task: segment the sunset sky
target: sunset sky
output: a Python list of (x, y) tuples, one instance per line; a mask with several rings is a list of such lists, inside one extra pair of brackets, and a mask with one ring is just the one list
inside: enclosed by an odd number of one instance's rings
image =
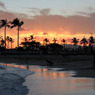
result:
[[(34, 36), (37, 41), (41, 41), (45, 38), (47, 38), (52, 41), (53, 38), (57, 38), (57, 40), (66, 39), (67, 43), (69, 43), (73, 37), (77, 37), (79, 39), (83, 38), (84, 36), (88, 39), (91, 33), (95, 36), (94, 34), (95, 32), (95, 0), (0, 0), (0, 19), (8, 19), (6, 20), (11, 21), (15, 18), (19, 18), (19, 19), (24, 21), (24, 25), (21, 27), (20, 32), (20, 41), (24, 40), (23, 39), (23, 37), (27, 37), (30, 35), (34, 35)], [(7, 27), (7, 36), (14, 37), (12, 38), (16, 40), (14, 41), (16, 42), (17, 34), (17, 27), (13, 28), (15, 29), (8, 29)], [(3, 36), (4, 32), (4, 28), (0, 29), (0, 35)], [(13, 45), (16, 46), (16, 43)]]

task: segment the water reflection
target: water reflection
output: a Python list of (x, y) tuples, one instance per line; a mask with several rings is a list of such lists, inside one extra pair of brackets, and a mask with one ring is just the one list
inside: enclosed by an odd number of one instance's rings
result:
[(58, 78), (65, 77), (73, 75), (73, 73), (65, 72), (60, 72), (62, 71), (57, 72), (59, 71), (56, 72), (56, 70), (62, 69), (60, 68), (48, 68), (44, 66), (45, 67), (41, 66), (33, 66), (32, 64), (32, 66), (28, 64), (27, 65), (23, 65), (11, 64), (6, 64), (0, 63), (2, 65), (4, 65), (12, 67), (16, 67), (24, 69), (27, 69), (31, 71), (38, 72), (43, 76), (45, 77), (54, 78), (52, 79)]
[(25, 85), (26, 87), (27, 85), (30, 90), (29, 89), (29, 94), (27, 95), (94, 95), (95, 93), (95, 79), (91, 78), (75, 78), (70, 76), (74, 75), (74, 72), (68, 71), (57, 71), (61, 68), (51, 68), (43, 66), (38, 66), (28, 65), (30, 64), (24, 65), (10, 64), (6, 64), (0, 63), (0, 65), (4, 65), (13, 67), (17, 67), (25, 69), (28, 69), (32, 71), (37, 72), (33, 75), (31, 75), (26, 78), (26, 81), (24, 85)]

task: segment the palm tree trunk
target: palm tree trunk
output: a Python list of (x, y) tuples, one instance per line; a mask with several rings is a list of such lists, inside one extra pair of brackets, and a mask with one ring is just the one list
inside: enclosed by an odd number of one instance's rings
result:
[(9, 48), (9, 40), (8, 42), (8, 50)]
[(6, 48), (6, 25), (5, 27), (4, 35), (5, 45), (5, 50)]
[(19, 47), (19, 26), (18, 28), (18, 32), (17, 43), (17, 47)]
[(11, 50), (12, 48), (12, 41), (11, 43)]

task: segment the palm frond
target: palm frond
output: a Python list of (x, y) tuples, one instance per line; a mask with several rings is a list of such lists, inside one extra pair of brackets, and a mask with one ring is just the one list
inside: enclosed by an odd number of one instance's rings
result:
[(23, 25), (24, 23), (22, 20), (19, 24), (19, 27)]
[(19, 23), (19, 19), (17, 18), (15, 19), (11, 22), (11, 24), (16, 25), (20, 24)]
[(7, 23), (7, 20), (0, 20), (0, 28), (4, 27)]

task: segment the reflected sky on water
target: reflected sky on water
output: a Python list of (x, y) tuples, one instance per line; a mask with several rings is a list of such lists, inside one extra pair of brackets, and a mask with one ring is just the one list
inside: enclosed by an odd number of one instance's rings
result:
[(17, 67), (25, 69), (30, 69), (28, 70), (33, 71), (36, 73), (32, 75), (31, 75), (26, 78), (26, 82), (23, 84), (26, 86), (28, 86), (29, 90), (30, 88), (28, 95), (95, 95), (95, 79), (93, 78), (81, 78), (71, 77), (76, 74), (74, 73), (76, 72), (70, 71), (61, 71), (60, 72), (61, 68), (53, 68), (45, 66), (29, 65), (24, 65), (8, 64), (2, 64), (0, 65), (5, 65), (13, 67)]

